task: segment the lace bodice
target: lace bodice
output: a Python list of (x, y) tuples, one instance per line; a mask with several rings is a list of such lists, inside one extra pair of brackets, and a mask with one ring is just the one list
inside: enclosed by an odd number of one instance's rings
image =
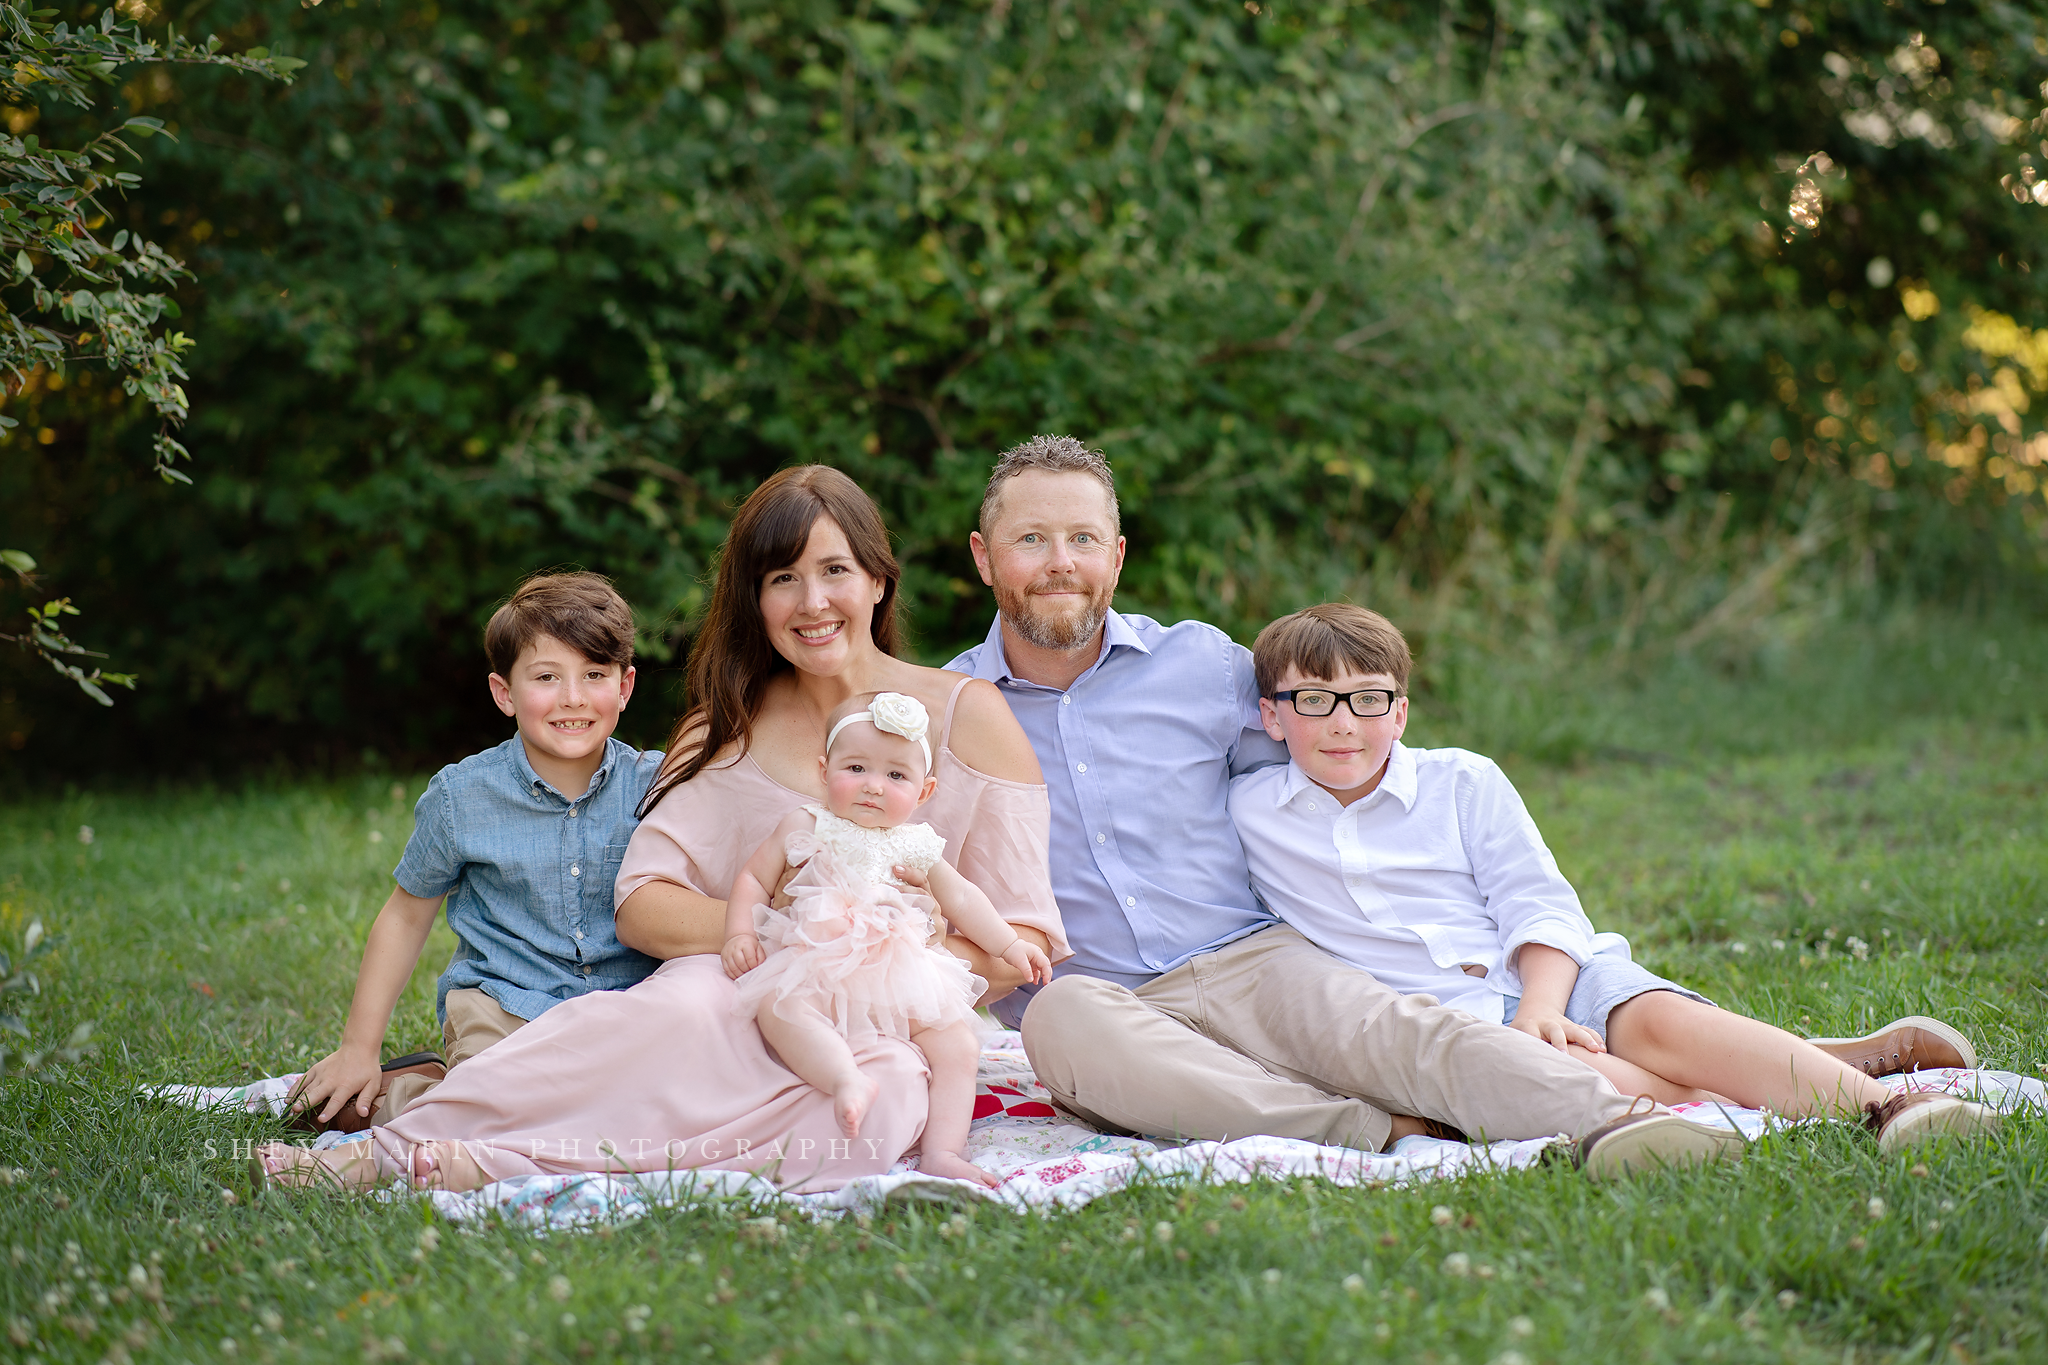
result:
[[(891, 829), (871, 829), (839, 817), (820, 805), (806, 804), (803, 808), (816, 818), (815, 847), (832, 852), (849, 873), (865, 882), (903, 886), (891, 874), (892, 867), (902, 865), (924, 873), (945, 854), (945, 841), (926, 823), (904, 824)], [(792, 856), (798, 852), (800, 836), (791, 836)], [(791, 856), (792, 866), (801, 860)]]

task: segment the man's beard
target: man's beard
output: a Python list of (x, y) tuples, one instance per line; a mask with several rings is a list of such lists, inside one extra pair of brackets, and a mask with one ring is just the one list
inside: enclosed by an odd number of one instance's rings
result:
[[(997, 582), (994, 590), (1001, 617), (1027, 642), (1037, 648), (1066, 651), (1086, 646), (1093, 640), (1104, 624), (1114, 593), (1113, 586), (1089, 593), (1078, 606), (1055, 606), (1027, 589), (1022, 590)], [(1029, 586), (1037, 589), (1048, 585), (1040, 581)]]

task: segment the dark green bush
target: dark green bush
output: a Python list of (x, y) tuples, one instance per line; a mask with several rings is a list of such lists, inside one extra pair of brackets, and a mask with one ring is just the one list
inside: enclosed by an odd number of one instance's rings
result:
[[(448, 756), (502, 733), (483, 697), (479, 623), (524, 571), (569, 562), (612, 573), (642, 613), (650, 665), (677, 659), (731, 505), (769, 470), (797, 460), (839, 464), (875, 492), (899, 537), (919, 653), (940, 661), (989, 620), (964, 542), (992, 455), (1040, 429), (1100, 441), (1120, 472), (1132, 545), (1124, 605), (1249, 631), (1303, 601), (1344, 593), (1390, 606), (1441, 656), (1514, 637), (1576, 650), (1738, 641), (1760, 621), (1835, 610), (1857, 593), (1962, 601), (2039, 595), (2044, 507), (2020, 439), (1973, 397), (2014, 364), (2021, 400), (2048, 377), (1963, 342), (1973, 303), (2026, 322), (2039, 312), (2031, 266), (2047, 211), (2029, 200), (2048, 46), (2039, 18), (2015, 6), (1570, 2), (1543, 6), (880, 3), (578, 4), (212, 1), (159, 16), (310, 62), (289, 92), (213, 72), (144, 73), (122, 89), (129, 108), (170, 122), (125, 213), (192, 260), (194, 490), (140, 478), (138, 413), (85, 371), (38, 379), (8, 405), (25, 425), (0, 451), (0, 539), (33, 552), (87, 611), (76, 633), (140, 667), (142, 691), (89, 718), (24, 671), (6, 673), (0, 735), (31, 775), (91, 766)], [(1787, 217), (1802, 180), (1822, 195), (1817, 225)], [(650, 740), (671, 714), (672, 691), (632, 717)], [(1905, 284), (1942, 306), (1922, 321), (1902, 312)]]

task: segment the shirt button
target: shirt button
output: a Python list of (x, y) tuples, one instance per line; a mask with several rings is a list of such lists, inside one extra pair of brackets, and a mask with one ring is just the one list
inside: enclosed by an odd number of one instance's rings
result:
[(574, 932), (574, 936), (578, 941), (583, 940), (585, 936), (583, 932), (579, 930)]
[(1126, 899), (1126, 903), (1127, 907), (1134, 908), (1137, 903), (1135, 897), (1127, 896)]
[(573, 866), (570, 870), (572, 876), (576, 877), (580, 877), (580, 866)]
[(580, 812), (579, 812), (578, 808), (572, 806), (568, 813), (570, 818), (577, 818)]
[(1099, 832), (1096, 837), (1098, 844), (1102, 844), (1106, 842), (1106, 835)]
[(1071, 696), (1063, 696), (1061, 700), (1063, 705), (1071, 705)]
[(1317, 811), (1319, 808), (1316, 802), (1310, 802), (1308, 805), (1308, 809), (1312, 812)]
[(1077, 772), (1085, 774), (1087, 771), (1087, 764), (1083, 762), (1077, 764)]

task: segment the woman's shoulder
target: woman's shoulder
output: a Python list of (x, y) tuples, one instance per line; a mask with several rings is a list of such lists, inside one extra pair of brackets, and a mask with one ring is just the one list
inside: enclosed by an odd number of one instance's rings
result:
[(664, 787), (663, 794), (648, 813), (649, 820), (664, 814), (673, 816), (682, 809), (701, 807), (705, 802), (731, 803), (741, 794), (778, 790), (757, 765), (746, 761), (746, 749), (737, 741), (726, 744), (686, 781), (676, 780), (679, 772), (701, 746), (704, 730), (701, 724), (685, 732), (670, 752), (655, 783)]
[[(1040, 764), (1029, 740), (999, 689), (988, 680), (970, 679), (960, 690), (944, 745), (962, 764), (987, 776), (1010, 782), (1037, 784), (1043, 781)], [(966, 675), (947, 673), (950, 691)]]

